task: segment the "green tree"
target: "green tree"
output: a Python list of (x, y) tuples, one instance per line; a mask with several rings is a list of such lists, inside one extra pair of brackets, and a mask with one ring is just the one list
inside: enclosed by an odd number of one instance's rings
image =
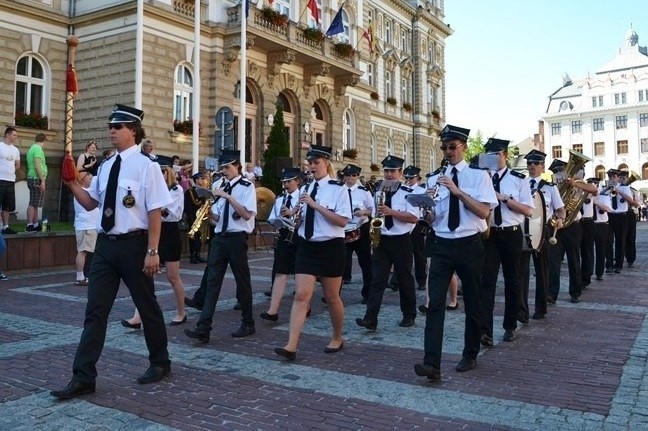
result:
[(475, 137), (468, 137), (467, 150), (465, 153), (464, 158), (469, 164), (471, 159), (475, 156), (480, 154), (484, 152), (484, 147), (483, 134), (479, 129), (476, 133)]
[(262, 186), (272, 190), (275, 194), (279, 194), (282, 190), (282, 186), (280, 178), (280, 172), (275, 172), (275, 161), (277, 158), (290, 157), (289, 141), (285, 131), (285, 126), (282, 109), (277, 106), (271, 131), (267, 141), (268, 146), (264, 154), (264, 161), (262, 182)]

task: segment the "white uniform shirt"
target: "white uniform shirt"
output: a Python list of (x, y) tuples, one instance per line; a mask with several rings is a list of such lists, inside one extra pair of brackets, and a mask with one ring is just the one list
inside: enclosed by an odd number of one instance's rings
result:
[[(535, 178), (527, 177), (532, 190), (538, 190), (542, 192), (544, 197), (546, 217), (548, 221), (557, 209), (564, 207), (564, 204), (561, 198), (557, 187), (552, 183), (548, 183), (539, 176)], [(533, 185), (530, 184), (534, 181)]]
[(88, 212), (74, 197), (73, 201), (75, 213), (74, 223), (74, 227), (76, 231), (90, 230), (96, 230), (98, 223), (100, 223), (101, 214), (98, 207)]
[(162, 217), (162, 222), (179, 222), (182, 218), (183, 213), (184, 209), (184, 193), (182, 188), (178, 185), (174, 186), (169, 191), (173, 200), (172, 204), (166, 205), (163, 209), (167, 209), (168, 213), (167, 217)]
[(221, 233), (225, 218), (229, 218), (226, 232), (244, 232), (251, 233), (255, 225), (255, 218), (257, 211), (256, 190), (254, 185), (239, 175), (230, 181), (232, 188), (230, 193), (245, 209), (253, 214), (248, 221), (238, 214), (234, 215), (235, 211), (234, 207), (230, 203), (228, 214), (224, 214), (226, 200), (222, 198), (217, 199), (212, 206), (212, 212), (219, 215), (219, 219), (214, 230), (215, 233)]
[(276, 199), (272, 208), (269, 218), (269, 220), (276, 220), (282, 218), (281, 213), (281, 207), (287, 204), (287, 196), (290, 195), (290, 208), (288, 208), (292, 210), (299, 204), (300, 190), (298, 186), (292, 193), (287, 193), (287, 191), (282, 195)]
[[(448, 227), (450, 192), (443, 186), (439, 187), (439, 196), (444, 196), (437, 204), (435, 208), (435, 217), (433, 228), (437, 236), (450, 239), (467, 237), (487, 230), (487, 222), (465, 208), (464, 204), (459, 200), (460, 225), (452, 232)], [(491, 209), (495, 208), (498, 202), (496, 197), (491, 178), (485, 170), (471, 167), (463, 160), (454, 166), (458, 169), (458, 180), (459, 188), (478, 202), (489, 204)], [(435, 187), (439, 175), (437, 170), (428, 179), (428, 188)], [(445, 175), (452, 178), (452, 166), (448, 165)]]
[[(310, 195), (316, 182), (319, 183), (315, 201), (319, 204), (341, 216), (347, 218), (347, 221), (351, 219), (351, 209), (348, 194), (340, 181), (333, 181), (329, 175), (317, 181), (313, 181), (301, 188), (302, 192), (306, 191)], [(330, 223), (319, 211), (315, 211), (314, 218), (314, 225), (313, 236), (307, 241), (320, 242), (336, 238), (344, 238), (345, 234), (345, 228)], [(304, 204), (302, 207), (301, 222), (298, 232), (300, 237), (305, 238), (306, 211), (309, 205)]]
[[(116, 159), (117, 154), (121, 157), (121, 163), (116, 196), (115, 225), (109, 233), (114, 234), (123, 234), (135, 230), (148, 229), (148, 212), (171, 204), (172, 199), (161, 171), (159, 164), (140, 152), (139, 147), (135, 145), (128, 149), (112, 156), (100, 165), (98, 175), (94, 177), (88, 191), (91, 197), (99, 203), (100, 213), (97, 225), (98, 232), (103, 232), (101, 225), (101, 219), (104, 210), (103, 206), (107, 188), (110, 171)], [(129, 193), (136, 201), (130, 209), (124, 205), (123, 200)]]
[[(627, 202), (618, 192), (616, 198), (617, 203), (617, 207), (615, 210), (611, 204), (610, 206), (614, 214), (625, 213), (627, 212), (629, 207)], [(623, 185), (619, 185), (616, 189), (626, 194), (624, 195), (632, 196), (632, 192), (629, 186)], [(614, 201), (614, 197), (610, 197), (612, 203), (613, 199)]]
[(594, 207), (593, 209), (594, 203), (593, 196), (588, 196), (585, 200), (581, 209), (582, 220), (583, 219), (591, 219), (593, 216)]
[[(372, 213), (374, 208), (373, 198), (367, 189), (358, 183), (349, 188), (346, 184), (343, 187), (345, 193), (349, 196), (349, 190), (351, 191), (350, 206), (352, 201), (351, 210), (353, 214), (357, 210), (370, 210)], [(359, 227), (366, 223), (369, 219), (368, 216), (356, 217), (358, 216), (353, 215), (351, 221)]]
[(20, 153), (18, 149), (13, 145), (7, 144), (3, 142), (0, 142), (0, 180), (14, 182), (16, 181), (16, 176), (15, 165), (16, 161), (20, 159)]
[[(394, 210), (403, 212), (407, 212), (417, 217), (420, 217), (420, 209), (412, 205), (406, 200), (406, 196), (413, 193), (415, 191), (407, 186), (401, 185), (395, 193), (393, 194), (390, 207)], [(399, 220), (395, 217), (393, 217), (393, 225), (391, 229), (387, 228), (386, 223), (384, 223), (381, 229), (381, 235), (390, 236), (394, 236), (408, 234), (412, 231), (416, 224), (417, 223), (407, 223)], [(373, 212), (377, 212), (378, 208)]]
[(611, 200), (609, 194), (598, 194), (600, 195), (593, 197), (594, 209), (596, 212), (596, 216), (595, 223), (608, 223), (609, 219), (607, 211), (604, 210), (598, 207), (599, 204), (604, 205), (611, 208)]
[[(500, 179), (499, 185), (500, 189), (500, 193), (524, 205), (535, 208), (535, 206), (531, 197), (531, 192), (529, 184), (525, 179), (524, 175), (518, 173), (507, 168), (503, 168), (497, 172)], [(490, 225), (503, 227), (518, 226), (524, 222), (525, 216), (510, 209), (506, 203), (500, 201), (500, 205), (502, 216), (502, 224), (496, 225), (494, 218), (494, 212), (490, 219)]]

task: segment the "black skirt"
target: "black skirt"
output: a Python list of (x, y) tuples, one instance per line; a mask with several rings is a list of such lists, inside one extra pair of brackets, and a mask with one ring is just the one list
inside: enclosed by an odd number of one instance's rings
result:
[(179, 226), (179, 222), (162, 222), (159, 246), (159, 254), (161, 262), (173, 262), (180, 261), (181, 251), (182, 247)]
[(286, 241), (287, 233), (287, 229), (281, 229), (276, 245), (274, 255), (274, 272), (278, 274), (295, 274), (295, 264), (297, 251), (300, 240), (300, 237), (296, 234), (293, 235), (293, 242)]
[(295, 265), (295, 274), (307, 274), (324, 277), (342, 277), (345, 269), (346, 259), (346, 250), (344, 238), (336, 238), (331, 240), (320, 242), (315, 242), (307, 241), (302, 239), (299, 243)]

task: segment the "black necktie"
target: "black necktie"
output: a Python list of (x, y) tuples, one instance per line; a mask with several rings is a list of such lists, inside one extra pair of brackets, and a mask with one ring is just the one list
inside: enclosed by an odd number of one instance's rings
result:
[[(459, 225), (459, 221), (460, 217), (459, 212), (459, 198), (454, 194), (450, 194), (449, 211), (448, 224), (448, 228), (452, 231), (456, 230)], [(458, 170), (453, 166), (452, 173), (452, 180), (454, 184), (458, 187), (458, 179), (457, 174)]]
[(286, 208), (290, 209), (291, 207), (291, 201), (292, 195), (289, 194), (287, 197), (286, 202)]
[(103, 205), (103, 212), (101, 224), (103, 230), (106, 234), (115, 226), (116, 196), (119, 174), (121, 163), (121, 158), (118, 154), (110, 170), (106, 193)]
[(531, 191), (535, 190), (536, 182), (536, 180), (535, 179), (531, 179), (530, 182), (530, 187)]
[[(311, 206), (307, 206), (305, 218), (305, 238), (308, 239), (312, 238), (314, 230), (314, 222), (315, 210)], [(312, 191), (309, 196), (314, 200), (316, 196), (318, 187), (318, 183), (316, 181)]]
[(593, 220), (596, 221), (598, 217), (598, 210), (595, 204), (592, 205), (593, 213)]
[[(494, 215), (494, 221), (496, 225), (500, 226), (502, 223), (502, 217), (501, 202), (499, 202), (497, 207), (495, 208)], [(499, 174), (496, 172), (493, 176), (492, 181), (493, 179), (493, 184), (495, 191), (499, 193), (500, 191), (499, 178), (500, 180)]]
[[(229, 200), (225, 200), (224, 210), (222, 214), (223, 220), (223, 222), (221, 232), (226, 232), (228, 227), (229, 217), (229, 211), (230, 207)], [(224, 187), (224, 192), (231, 194), (231, 190), (232, 188), (229, 183)]]
[(616, 210), (618, 207), (617, 197), (615, 194), (612, 198), (612, 209)]
[(353, 206), (352, 193), (351, 189), (348, 189), (348, 192), (350, 204), (352, 215), (353, 213)]
[[(386, 216), (385, 219), (385, 225), (388, 230), (392, 228), (394, 224), (392, 216)], [(391, 208), (392, 203), (392, 199), (393, 193), (389, 192), (386, 197), (385, 202), (385, 206)]]

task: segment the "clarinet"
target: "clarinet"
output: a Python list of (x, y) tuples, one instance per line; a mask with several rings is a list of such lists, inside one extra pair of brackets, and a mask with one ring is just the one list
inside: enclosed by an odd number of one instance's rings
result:
[[(300, 201), (298, 205), (296, 206), (294, 214), (292, 218), (293, 224), (292, 228), (291, 228), (289, 233), (285, 240), (289, 242), (294, 244), (294, 238), (295, 232), (297, 232), (302, 222), (302, 216), (303, 202)], [(304, 187), (304, 191), (302, 192), (301, 196), (308, 193), (309, 187), (313, 180), (312, 179), (306, 183)]]

